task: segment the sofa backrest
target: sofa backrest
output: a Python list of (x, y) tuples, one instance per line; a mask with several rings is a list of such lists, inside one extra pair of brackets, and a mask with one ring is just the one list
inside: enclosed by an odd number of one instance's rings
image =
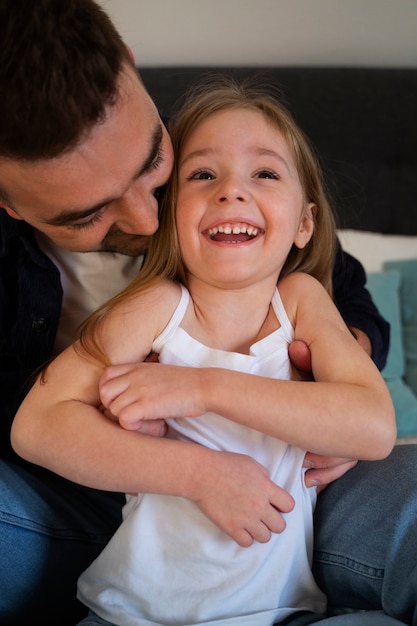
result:
[(186, 89), (202, 75), (222, 72), (240, 78), (256, 76), (260, 82), (274, 85), (281, 92), (285, 102), (318, 151), (340, 228), (348, 228), (394, 234), (417, 234), (417, 69), (366, 68), (256, 67), (229, 68), (225, 67), (155, 67), (138, 69), (149, 92), (163, 116), (170, 116)]

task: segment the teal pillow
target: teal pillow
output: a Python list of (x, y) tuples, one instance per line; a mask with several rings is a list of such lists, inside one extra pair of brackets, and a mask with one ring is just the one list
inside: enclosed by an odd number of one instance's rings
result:
[(403, 334), (403, 342), (405, 357), (405, 380), (417, 396), (417, 258), (413, 260), (395, 261), (389, 261), (385, 263), (384, 267), (391, 271), (399, 271), (401, 275), (400, 294), (402, 316)]
[(390, 324), (390, 346), (386, 365), (382, 371), (383, 379), (402, 378), (405, 371), (405, 362), (402, 335), (402, 326), (399, 291), (400, 287), (400, 273), (397, 269), (390, 271), (368, 273), (366, 286), (371, 295), (374, 302), (380, 312), (383, 316)]
[(417, 283), (417, 259), (413, 261), (391, 261), (384, 264), (385, 271), (378, 273), (370, 273), (367, 278), (367, 286), (376, 305), (391, 326), (390, 345), (386, 367), (382, 371), (383, 376), (390, 391), (396, 413), (397, 434), (399, 438), (413, 437), (417, 436)]
[(417, 398), (414, 394), (409, 386), (400, 378), (385, 380), (391, 395), (395, 410), (396, 416), (397, 438), (413, 437), (417, 437)]

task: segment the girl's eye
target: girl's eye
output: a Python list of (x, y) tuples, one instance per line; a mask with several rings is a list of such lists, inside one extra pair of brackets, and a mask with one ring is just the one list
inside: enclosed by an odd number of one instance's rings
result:
[(188, 177), (187, 175), (187, 180), (214, 180), (215, 177), (213, 173), (207, 170), (198, 170), (194, 172), (192, 172)]
[(262, 170), (256, 173), (254, 177), (257, 178), (270, 179), (279, 180), (280, 177), (279, 177), (277, 173), (271, 170)]

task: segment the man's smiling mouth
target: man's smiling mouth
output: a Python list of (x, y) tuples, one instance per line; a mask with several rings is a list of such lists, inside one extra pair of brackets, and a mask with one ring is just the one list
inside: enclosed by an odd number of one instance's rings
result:
[(259, 234), (260, 229), (249, 224), (243, 223), (229, 223), (225, 223), (208, 229), (207, 233), (210, 239), (217, 242), (240, 243), (251, 240)]

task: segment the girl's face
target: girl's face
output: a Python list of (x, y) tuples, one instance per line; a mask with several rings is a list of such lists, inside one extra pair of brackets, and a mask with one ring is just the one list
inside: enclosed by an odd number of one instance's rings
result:
[(185, 143), (179, 162), (178, 198), (176, 214), (179, 242), (184, 261), (190, 275), (221, 285), (244, 285), (267, 278), (277, 277), (293, 244), (301, 248), (305, 246), (313, 233), (312, 204), (306, 203), (296, 167), (290, 150), (281, 132), (259, 112), (242, 108), (217, 112), (198, 125)]

